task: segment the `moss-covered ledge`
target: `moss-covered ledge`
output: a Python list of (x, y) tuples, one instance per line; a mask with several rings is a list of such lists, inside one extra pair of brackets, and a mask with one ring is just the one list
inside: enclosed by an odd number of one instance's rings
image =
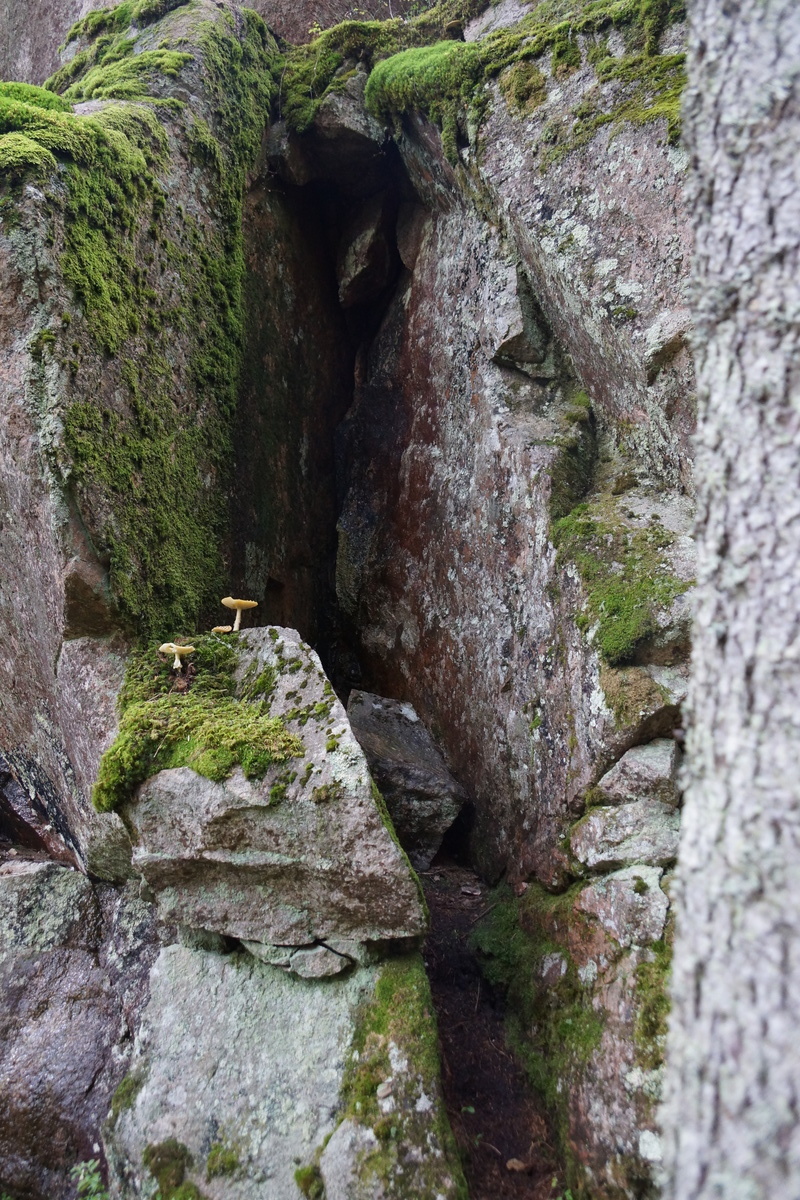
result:
[[(685, 82), (684, 53), (659, 52), (663, 31), (686, 16), (683, 0), (592, 0), (589, 4), (545, 0), (513, 27), (496, 31), (470, 43), (462, 40), (464, 24), (486, 6), (470, 0), (446, 0), (411, 20), (347, 22), (324, 32), (305, 46), (294, 48), (275, 64), (277, 108), (296, 133), (308, 129), (324, 97), (342, 88), (357, 67), (370, 72), (366, 95), (369, 111), (388, 122), (397, 122), (407, 113), (420, 112), (440, 126), (447, 158), (456, 163), (458, 145), (470, 126), (478, 126), (490, 100), (488, 84), (496, 78), (512, 111), (525, 116), (545, 100), (549, 88), (586, 63), (593, 69), (598, 85), (592, 98), (585, 98), (575, 111), (569, 137), (555, 136), (542, 157), (543, 168), (590, 139), (602, 125), (640, 124), (665, 117), (670, 140), (677, 140), (680, 127), (680, 97)], [(613, 30), (623, 38), (623, 53), (612, 52), (607, 38)]]

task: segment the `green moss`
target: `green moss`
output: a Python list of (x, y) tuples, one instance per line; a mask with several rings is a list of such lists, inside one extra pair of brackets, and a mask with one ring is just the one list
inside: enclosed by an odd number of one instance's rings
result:
[(341, 783), (334, 781), (334, 782), (314, 788), (312, 792), (312, 802), (320, 804), (327, 804), (338, 800), (342, 797), (344, 789)]
[(370, 76), (366, 91), (366, 104), (378, 117), (389, 118), (395, 113), (417, 110), (423, 112), (441, 126), (443, 148), (449, 160), (455, 162), (457, 155), (458, 120), (461, 110), (468, 110), (477, 117), (483, 109), (484, 99), (479, 86), (483, 78), (484, 68), (479, 43), (444, 41), (432, 46), (410, 49), (378, 64)]
[[(389, 1139), (376, 1094), (378, 1086), (393, 1074), (389, 1053), (391, 1043), (412, 1063), (422, 1091), (426, 1096), (439, 1096), (440, 1065), (437, 1033), (429, 984), (421, 956), (412, 955), (388, 961), (381, 969), (373, 998), (360, 1012), (343, 1083), (342, 1094), (344, 1109), (342, 1115), (377, 1131), (381, 1146), (367, 1157), (362, 1167), (362, 1178), (376, 1177), (384, 1180), (392, 1176), (404, 1140), (416, 1146), (420, 1135), (413, 1132), (414, 1108), (400, 1103), (393, 1117), (395, 1136)], [(431, 1131), (430, 1116), (426, 1118), (426, 1129), (432, 1132), (444, 1152), (456, 1182), (456, 1193), (460, 1200), (466, 1200), (467, 1190), (459, 1165), (453, 1137), (443, 1104), (438, 1103)]]
[(111, 1117), (112, 1123), (118, 1119), (122, 1112), (129, 1110), (133, 1105), (144, 1083), (144, 1076), (132, 1073), (124, 1078), (117, 1087), (112, 1097), (111, 1104)]
[(37, 108), (60, 112), (71, 112), (71, 104), (60, 96), (55, 95), (44, 88), (24, 83), (14, 82), (0, 82), (0, 101), (7, 100), (17, 101)]
[(217, 1142), (210, 1147), (206, 1167), (206, 1176), (207, 1180), (217, 1177), (231, 1176), (240, 1168), (240, 1158), (237, 1149), (223, 1142)]
[(175, 77), (192, 58), (190, 54), (168, 50), (147, 51), (134, 56), (134, 43), (126, 39), (114, 51), (105, 54), (79, 80), (68, 87), (64, 94), (64, 98), (74, 103), (95, 99), (139, 99), (149, 96), (154, 82), (159, 75)]
[(185, 1181), (186, 1169), (192, 1165), (192, 1158), (187, 1147), (172, 1138), (164, 1142), (147, 1146), (143, 1154), (143, 1163), (159, 1184), (156, 1200), (204, 1200), (203, 1195), (195, 1184)]
[(502, 73), (499, 80), (499, 86), (511, 110), (521, 115), (529, 115), (546, 99), (546, 80), (538, 66), (533, 62), (518, 62)]
[(563, 518), (586, 493), (591, 485), (597, 450), (594, 423), (589, 400), (585, 393), (578, 392), (570, 399), (570, 406), (564, 414), (566, 429), (556, 440), (559, 452), (552, 462), (550, 473), (550, 492), (549, 507), (551, 518), (556, 519)]
[(663, 1065), (670, 1007), (669, 980), (671, 971), (674, 930), (674, 921), (670, 918), (663, 939), (656, 942), (649, 948), (650, 959), (639, 964), (636, 969), (636, 984), (637, 1014), (634, 1034), (639, 1064), (646, 1069), (655, 1069)]
[(152, 23), (162, 18), (169, 12), (187, 4), (189, 0), (126, 0), (110, 9), (93, 10), (73, 25), (68, 33), (65, 45), (79, 38), (93, 38), (104, 32), (119, 32), (133, 25), (141, 27)]
[(623, 728), (637, 725), (645, 715), (653, 712), (669, 703), (669, 694), (664, 687), (660, 685), (641, 667), (633, 667), (614, 669), (601, 663), (600, 674), (600, 684), (607, 703), (613, 714), (618, 727)]
[[(586, 3), (545, 0), (513, 28), (497, 31), (474, 43), (441, 43), (421, 50), (413, 46), (414, 36), (404, 34), (411, 47), (376, 65), (367, 84), (367, 104), (376, 115), (388, 119), (416, 109), (440, 124), (443, 134), (443, 144), (450, 160), (455, 161), (457, 135), (467, 120), (478, 121), (487, 104), (486, 83), (499, 74), (501, 89), (516, 112), (531, 112), (544, 98), (544, 80), (536, 61), (549, 54), (556, 79), (580, 67), (579, 34), (591, 43), (588, 57), (600, 83), (613, 81), (621, 85), (610, 92), (606, 106), (600, 94), (583, 100), (563, 131), (555, 127), (543, 132), (543, 168), (590, 139), (603, 124), (640, 123), (666, 117), (670, 139), (676, 139), (679, 129), (679, 97), (684, 84), (683, 55), (658, 55), (658, 39), (667, 25), (684, 17), (681, 0), (592, 0)], [(627, 52), (620, 60), (591, 50), (604, 45), (608, 30), (613, 27), (625, 34)]]
[(325, 1194), (324, 1183), (318, 1166), (309, 1165), (298, 1168), (294, 1174), (295, 1181), (302, 1194), (310, 1200), (323, 1200)]
[(288, 731), (281, 718), (269, 716), (269, 701), (250, 701), (236, 696), (233, 674), (237, 659), (235, 646), (210, 635), (196, 637), (192, 684), (186, 691), (173, 691), (175, 679), (168, 662), (159, 662), (155, 643), (132, 654), (120, 700), (120, 724), (118, 736), (101, 760), (92, 800), (98, 811), (112, 811), (129, 798), (136, 785), (158, 770), (186, 766), (216, 782), (225, 779), (238, 764), (248, 778), (262, 778), (271, 764), (287, 762), (303, 753), (302, 740)]
[(553, 537), (562, 561), (568, 560), (576, 564), (586, 590), (589, 609), (598, 626), (596, 645), (611, 666), (629, 662), (643, 643), (658, 631), (656, 615), (690, 586), (672, 575), (662, 553), (672, 543), (673, 537), (656, 522), (646, 529), (626, 526), (608, 497), (601, 497), (588, 504), (580, 504), (554, 525)]

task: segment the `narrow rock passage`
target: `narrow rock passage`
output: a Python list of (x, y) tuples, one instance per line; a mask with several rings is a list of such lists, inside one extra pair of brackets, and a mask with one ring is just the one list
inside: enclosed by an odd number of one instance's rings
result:
[[(506, 1043), (502, 1002), (482, 977), (469, 938), (489, 902), (489, 892), (474, 873), (440, 856), (433, 866), (421, 876), (431, 915), (431, 927), (424, 954), (437, 1016), (441, 1048), (444, 1096), (470, 1188), (470, 1200), (556, 1200), (564, 1191), (548, 1119)], [(508, 1168), (513, 1159), (518, 1169)]]

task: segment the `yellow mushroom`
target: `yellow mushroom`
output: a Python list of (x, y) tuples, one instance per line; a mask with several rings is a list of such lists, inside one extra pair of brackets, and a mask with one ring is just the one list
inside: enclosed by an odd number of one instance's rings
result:
[(216, 634), (224, 633), (228, 633), (232, 631), (233, 627), (230, 625), (220, 625), (212, 628), (212, 632)]
[(164, 654), (174, 654), (174, 660), (172, 665), (172, 669), (178, 671), (182, 669), (182, 658), (187, 655), (195, 652), (194, 646), (180, 645), (173, 643), (164, 643), (159, 648), (159, 653)]
[(241, 615), (243, 610), (253, 608), (257, 606), (258, 602), (250, 600), (237, 599), (230, 597), (226, 597), (221, 600), (222, 605), (230, 609), (236, 610), (236, 616), (233, 627), (234, 632), (239, 630), (241, 622)]

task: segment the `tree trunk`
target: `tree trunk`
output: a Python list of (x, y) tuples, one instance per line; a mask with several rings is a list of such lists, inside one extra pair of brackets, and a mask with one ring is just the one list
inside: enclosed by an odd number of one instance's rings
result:
[(795, 0), (695, 0), (691, 14), (690, 80), (685, 119), (692, 164), (691, 202), (696, 234), (695, 301), (700, 410), (697, 455), (699, 560), (688, 781), (676, 901), (679, 914), (664, 1111), (666, 1195), (672, 1200), (774, 1200), (800, 1197), (800, 528), (800, 7)]

